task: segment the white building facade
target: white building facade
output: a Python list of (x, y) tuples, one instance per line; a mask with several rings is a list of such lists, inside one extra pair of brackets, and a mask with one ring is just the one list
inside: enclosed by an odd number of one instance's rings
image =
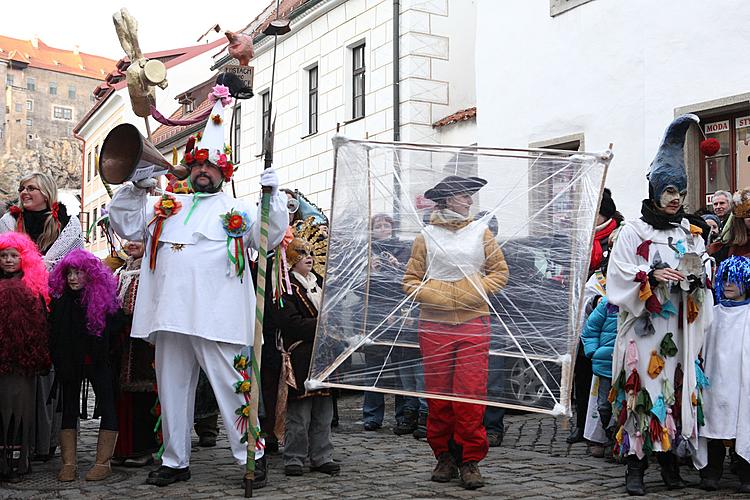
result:
[[(691, 211), (705, 206), (716, 189), (733, 190), (750, 185), (750, 69), (744, 62), (747, 50), (744, 21), (750, 17), (750, 3), (733, 0), (724, 0), (708, 3), (697, 0), (631, 1), (582, 0), (478, 0), (477, 12), (476, 66), (477, 74), (478, 141), (481, 146), (533, 147), (542, 146), (598, 151), (613, 143), (614, 156), (606, 185), (611, 188), (619, 210), (628, 218), (640, 216), (640, 201), (649, 195), (645, 175), (666, 127), (673, 117), (690, 111), (701, 118), (701, 130), (695, 126), (689, 133), (686, 151), (689, 181), (688, 205)], [(704, 158), (697, 147), (703, 136), (718, 138), (723, 147), (715, 157)]]
[[(263, 129), (275, 118), (274, 164), (284, 187), (300, 190), (325, 211), (330, 208), (333, 179), (333, 150), (331, 141), (337, 130), (348, 138), (376, 140), (439, 143), (449, 140), (460, 145), (476, 143), (474, 119), (441, 127), (432, 127), (438, 120), (457, 111), (475, 106), (474, 53), (475, 0), (310, 0), (297, 3), (289, 15), (292, 31), (278, 40), (272, 118), (267, 113), (272, 69), (273, 39), (256, 35), (255, 58), (249, 63), (255, 69), (254, 98), (241, 102), (239, 134), (234, 136), (236, 153), (239, 149), (239, 167), (235, 179), (238, 196), (256, 195), (263, 165), (262, 152)], [(399, 46), (394, 56), (394, 21), (397, 25)], [(217, 69), (231, 60), (226, 56), (216, 61)], [(396, 100), (399, 113), (393, 118)], [(394, 85), (394, 67), (399, 75)]]

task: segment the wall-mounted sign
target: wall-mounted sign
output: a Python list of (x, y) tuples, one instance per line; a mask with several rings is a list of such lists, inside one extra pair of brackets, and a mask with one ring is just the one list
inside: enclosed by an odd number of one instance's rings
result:
[(710, 207), (711, 205), (712, 207), (713, 193), (709, 194), (706, 194), (705, 198), (706, 202), (705, 205)]
[(729, 120), (725, 120), (718, 122), (708, 123), (704, 126), (704, 130), (706, 134), (713, 134), (722, 132), (729, 131)]
[(750, 127), (750, 116), (746, 116), (744, 117), (736, 118), (735, 123), (735, 128), (738, 128), (737, 129)]

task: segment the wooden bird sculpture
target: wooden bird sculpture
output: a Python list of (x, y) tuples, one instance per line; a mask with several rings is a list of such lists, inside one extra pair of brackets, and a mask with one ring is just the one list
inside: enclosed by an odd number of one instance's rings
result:
[(155, 92), (155, 85), (163, 89), (167, 87), (166, 68), (162, 62), (157, 60), (149, 60), (142, 55), (137, 36), (137, 21), (123, 8), (112, 16), (119, 41), (121, 45), (131, 62), (126, 72), (126, 78), (133, 111), (139, 117), (150, 117), (150, 107), (156, 105)]

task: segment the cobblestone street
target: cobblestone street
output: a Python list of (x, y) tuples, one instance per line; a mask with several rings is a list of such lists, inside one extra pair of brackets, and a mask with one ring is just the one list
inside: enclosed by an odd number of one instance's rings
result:
[[(385, 427), (375, 432), (363, 432), (361, 422), (361, 394), (348, 394), (339, 400), (341, 424), (334, 432), (335, 458), (342, 463), (342, 474), (333, 478), (320, 473), (307, 473), (301, 477), (286, 478), (280, 454), (270, 455), (269, 486), (255, 492), (255, 498), (283, 499), (302, 498), (340, 498), (355, 499), (374, 498), (608, 498), (625, 496), (623, 466), (589, 456), (586, 445), (564, 443), (568, 432), (562, 428), (562, 420), (533, 414), (514, 414), (506, 416), (507, 433), (502, 447), (492, 449), (480, 468), (488, 485), (479, 490), (469, 491), (462, 489), (457, 480), (448, 484), (433, 483), (428, 479), (434, 462), (427, 444), (407, 436), (397, 437), (392, 432), (392, 407), (387, 408)], [(55, 475), (60, 463), (59, 455), (47, 463), (34, 463), (34, 473), (19, 484), (1, 484), (0, 499), (105, 498), (242, 498), (241, 467), (234, 465), (222, 430), (216, 448), (194, 448), (191, 463), (192, 480), (161, 488), (144, 484), (147, 474), (153, 467), (134, 469), (116, 467), (106, 482), (89, 483), (82, 480), (65, 484), (57, 482)], [(708, 494), (696, 488), (669, 492), (661, 483), (658, 465), (650, 467), (646, 474), (646, 486), (652, 497), (707, 498)], [(82, 422), (83, 438), (79, 445), (79, 476), (89, 468), (94, 458), (96, 420)], [(720, 497), (732, 493), (738, 484), (736, 477), (726, 472), (723, 487), (715, 496)], [(691, 468), (683, 467), (683, 478), (697, 485), (699, 475)]]

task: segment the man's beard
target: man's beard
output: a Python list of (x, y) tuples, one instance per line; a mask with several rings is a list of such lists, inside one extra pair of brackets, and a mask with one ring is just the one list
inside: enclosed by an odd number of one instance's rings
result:
[[(195, 180), (193, 184), (193, 188), (195, 192), (203, 193), (207, 193), (211, 194), (220, 191), (222, 184), (220, 180), (217, 185), (213, 184), (210, 177), (206, 175), (198, 175)], [(210, 182), (204, 186), (198, 185), (197, 180), (202, 177), (204, 177)]]

